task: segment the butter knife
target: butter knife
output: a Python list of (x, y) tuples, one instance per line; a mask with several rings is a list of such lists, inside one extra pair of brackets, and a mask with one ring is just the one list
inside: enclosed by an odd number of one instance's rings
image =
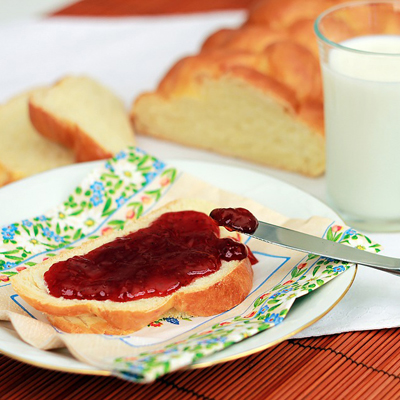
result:
[(313, 254), (342, 261), (363, 265), (385, 272), (400, 276), (400, 259), (380, 255), (361, 250), (336, 242), (331, 241), (275, 225), (260, 221), (258, 221), (258, 228), (251, 234), (246, 234), (260, 240), (294, 250)]
[(400, 259), (384, 256), (354, 248), (340, 243), (331, 241), (279, 226), (260, 221), (249, 211), (243, 208), (219, 208), (211, 211), (210, 217), (215, 220), (218, 225), (223, 226), (230, 230), (234, 230), (263, 241), (290, 249), (313, 254), (337, 260), (366, 266), (396, 275), (400, 275)]

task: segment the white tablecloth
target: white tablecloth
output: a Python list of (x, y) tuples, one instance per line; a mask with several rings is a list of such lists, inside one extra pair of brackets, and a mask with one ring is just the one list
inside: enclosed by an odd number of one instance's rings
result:
[[(235, 27), (243, 21), (243, 12), (225, 12), (201, 14), (183, 17), (100, 19), (73, 19), (67, 18), (29, 19), (0, 26), (0, 103), (12, 96), (35, 86), (47, 85), (67, 74), (88, 74), (113, 89), (125, 101), (127, 108), (140, 92), (153, 89), (159, 80), (176, 59), (182, 56), (195, 53), (206, 36), (220, 27)], [(346, 296), (332, 312), (297, 336), (311, 336), (357, 330), (387, 328), (400, 326), (400, 313), (397, 306), (400, 302), (400, 278), (360, 266), (355, 282)], [(172, 158), (194, 159), (227, 164), (260, 171), (298, 187), (325, 202), (325, 181), (323, 177), (315, 179), (263, 167), (202, 151), (162, 142), (149, 138), (138, 137), (138, 145), (161, 159)], [(400, 234), (371, 234), (371, 238), (384, 246), (386, 254), (400, 257)]]

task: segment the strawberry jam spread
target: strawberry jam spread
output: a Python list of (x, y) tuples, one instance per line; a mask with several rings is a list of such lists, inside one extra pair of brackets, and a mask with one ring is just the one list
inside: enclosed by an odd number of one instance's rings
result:
[(258, 221), (252, 213), (246, 209), (242, 208), (218, 208), (220, 209), (215, 209), (210, 213), (210, 217), (216, 221), (219, 226), (223, 226), (227, 229), (232, 231), (232, 230), (244, 233), (251, 234), (255, 232), (258, 226)]
[(219, 238), (219, 228), (214, 220), (203, 213), (191, 211), (165, 213), (147, 227), (103, 245), (82, 256), (75, 256), (67, 260), (53, 264), (44, 276), (50, 295), (71, 299), (108, 300), (123, 302), (156, 296), (167, 296), (182, 287), (188, 285), (197, 278), (209, 275), (219, 270), (222, 260), (228, 261), (245, 259), (248, 254), (246, 245), (229, 238)]

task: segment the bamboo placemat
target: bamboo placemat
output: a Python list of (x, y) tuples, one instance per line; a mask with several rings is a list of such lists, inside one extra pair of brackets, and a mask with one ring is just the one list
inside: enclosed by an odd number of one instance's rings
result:
[(107, 17), (143, 15), (155, 15), (176, 14), (223, 10), (231, 10), (244, 9), (249, 7), (253, 0), (159, 0), (81, 0), (53, 14), (56, 16), (96, 16)]
[(272, 348), (238, 360), (202, 369), (180, 371), (160, 378), (156, 382), (146, 385), (135, 384), (110, 377), (81, 375), (50, 371), (34, 367), (0, 356), (1, 370), (0, 399), (58, 399), (104, 399), (120, 400), (131, 399), (222, 400), (235, 399), (252, 400), (257, 399), (280, 400), (324, 399), (379, 400), (400, 399), (400, 329), (348, 333), (311, 339), (293, 340), (286, 341)]
[[(357, 400), (385, 400), (400, 399), (400, 329), (354, 332), (316, 338), (286, 341), (274, 347), (241, 359), (203, 369), (187, 370), (167, 375), (148, 385), (135, 384), (110, 377), (77, 375), (46, 370), (24, 364), (0, 355), (0, 399), (58, 399), (113, 399), (171, 399), (182, 400), (197, 399), (206, 400), (251, 399), (286, 400), (317, 399), (332, 400), (346, 399)], [(116, 16), (169, 14), (247, 8), (252, 0), (83, 0), (53, 14), (57, 16)]]

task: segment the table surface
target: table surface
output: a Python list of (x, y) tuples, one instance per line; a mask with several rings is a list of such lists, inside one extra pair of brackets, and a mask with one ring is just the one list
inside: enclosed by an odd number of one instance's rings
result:
[[(203, 369), (179, 371), (160, 378), (154, 383), (147, 385), (134, 384), (111, 377), (78, 375), (47, 370), (27, 365), (0, 355), (0, 399), (7, 399), (151, 399), (297, 399), (400, 399), (400, 349), (400, 329), (388, 329), (376, 331), (353, 332), (307, 339), (291, 339), (271, 348), (241, 359)], [(93, 17), (179, 14), (219, 10), (246, 9), (251, 0), (177, 0), (173, 1), (163, 0), (144, 1), (140, 0), (83, 0), (75, 3), (70, 0), (21, 0), (17, 2), (10, 0), (2, 0), (0, 7), (0, 23), (9, 22), (14, 19), (42, 15), (55, 16), (84, 16)], [(255, 166), (251, 168), (267, 173), (299, 187), (324, 201), (325, 185), (324, 178), (311, 179), (284, 172)], [(375, 239), (384, 244), (389, 254), (400, 255), (396, 245), (399, 234), (387, 235), (375, 235)], [(213, 156), (209, 156), (211, 161), (219, 160)], [(175, 153), (172, 157), (180, 155)]]

